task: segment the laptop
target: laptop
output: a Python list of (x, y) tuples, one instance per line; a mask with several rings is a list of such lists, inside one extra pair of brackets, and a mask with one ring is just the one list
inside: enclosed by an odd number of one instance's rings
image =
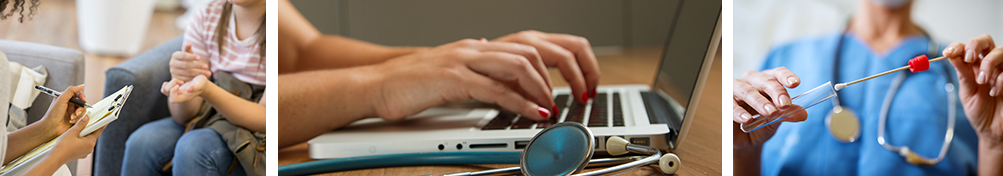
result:
[(373, 155), (409, 153), (499, 151), (522, 151), (535, 134), (550, 125), (562, 122), (578, 122), (588, 126), (595, 135), (597, 153), (605, 153), (605, 142), (608, 137), (620, 136), (635, 144), (648, 145), (666, 151), (671, 151), (683, 141), (690, 123), (694, 117), (703, 86), (721, 41), (721, 1), (680, 0), (676, 8), (676, 17), (668, 20), (671, 24), (656, 78), (652, 85), (616, 85), (598, 86), (597, 95), (586, 104), (574, 102), (569, 87), (555, 88), (553, 94), (558, 106), (557, 116), (548, 121), (536, 122), (493, 105), (474, 102), (451, 103), (428, 109), (398, 122), (390, 122), (377, 118), (369, 118), (357, 121), (340, 129), (323, 134), (308, 141), (310, 157), (314, 159), (340, 158)]

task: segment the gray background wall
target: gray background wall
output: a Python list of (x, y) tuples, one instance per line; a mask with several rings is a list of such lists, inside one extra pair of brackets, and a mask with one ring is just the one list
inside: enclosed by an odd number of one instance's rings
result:
[(293, 0), (292, 2), (301, 13), (323, 33), (340, 35), (384, 45), (401, 46), (434, 46), (466, 38), (494, 38), (523, 30), (531, 29), (547, 32), (567, 33), (587, 37), (595, 47), (660, 46), (664, 44), (670, 23), (679, 0), (481, 0)]

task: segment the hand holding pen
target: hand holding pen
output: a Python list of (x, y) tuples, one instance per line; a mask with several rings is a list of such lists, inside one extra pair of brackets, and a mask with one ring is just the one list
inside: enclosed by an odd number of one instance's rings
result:
[[(44, 93), (54, 97), (58, 97), (63, 93), (49, 88), (43, 86), (37, 85), (33, 87), (43, 93)], [(70, 102), (84, 107), (93, 108), (91, 105), (86, 104), (86, 102), (76, 97), (72, 97), (69, 101)]]
[[(42, 119), (37, 122), (42, 128), (51, 133), (47, 133), (48, 137), (54, 138), (72, 127), (75, 122), (87, 115), (87, 109), (84, 102), (87, 100), (86, 96), (82, 93), (84, 86), (80, 85), (78, 86), (70, 86), (66, 88), (65, 92), (50, 91), (53, 89), (41, 90), (47, 94), (52, 95), (56, 94), (60, 95), (53, 99), (51, 104)], [(79, 99), (84, 105), (74, 105), (77, 103), (71, 103), (70, 99)]]

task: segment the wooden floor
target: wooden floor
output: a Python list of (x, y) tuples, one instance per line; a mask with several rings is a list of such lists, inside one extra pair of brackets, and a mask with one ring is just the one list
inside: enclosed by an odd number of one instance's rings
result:
[[(23, 23), (19, 23), (14, 16), (5, 20), (0, 20), (0, 39), (21, 41), (45, 44), (81, 50), (78, 40), (77, 18), (75, 0), (43, 0), (31, 19), (25, 19)], [(85, 52), (86, 63), (85, 70), (85, 93), (86, 97), (102, 97), (105, 76), (103, 71), (133, 56), (109, 56)], [(183, 33), (183, 29), (176, 28), (174, 24), (176, 18), (185, 12), (182, 8), (172, 11), (156, 11), (153, 15), (146, 37), (141, 47), (140, 52), (144, 51)]]
[[(26, 18), (23, 23), (19, 23), (14, 16), (5, 20), (0, 20), (0, 39), (21, 41), (45, 44), (81, 50), (78, 40), (77, 18), (75, 0), (42, 0), (31, 19)], [(85, 55), (85, 79), (84, 84), (88, 85), (85, 89), (85, 96), (90, 97), (102, 97), (104, 86), (104, 71), (142, 52), (158, 45), (183, 33), (183, 29), (176, 28), (174, 24), (176, 18), (184, 13), (184, 9), (178, 9), (171, 11), (154, 11), (146, 37), (143, 42), (139, 53), (127, 56), (114, 56), (100, 55), (84, 51)], [(90, 156), (78, 162), (77, 171), (78, 175), (87, 176), (91, 174), (92, 158)]]

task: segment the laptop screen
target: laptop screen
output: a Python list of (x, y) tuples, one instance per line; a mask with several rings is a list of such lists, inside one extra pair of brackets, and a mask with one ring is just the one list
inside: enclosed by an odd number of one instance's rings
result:
[(720, 41), (720, 37), (715, 37), (715, 32), (720, 33), (719, 23), (721, 11), (721, 1), (690, 0), (680, 0), (676, 10), (677, 14), (674, 18), (669, 19), (672, 24), (664, 47), (662, 59), (653, 86), (653, 92), (662, 99), (647, 109), (660, 109), (662, 112), (649, 112), (649, 118), (654, 123), (664, 123), (668, 124), (673, 133), (678, 133), (683, 123), (683, 118), (687, 116), (687, 110), (693, 110), (691, 103), (700, 92), (698, 90), (702, 72), (706, 73), (709, 68), (704, 65), (712, 60), (717, 49), (717, 45)]

